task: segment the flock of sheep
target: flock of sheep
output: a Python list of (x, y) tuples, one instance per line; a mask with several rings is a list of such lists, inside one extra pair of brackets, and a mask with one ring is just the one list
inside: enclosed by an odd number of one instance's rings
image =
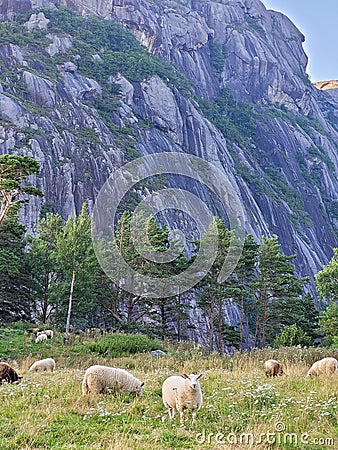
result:
[[(203, 399), (201, 388), (199, 380), (203, 377), (203, 372), (197, 375), (184, 373), (182, 376), (170, 376), (162, 383), (162, 398), (164, 406), (167, 408), (170, 420), (174, 418), (176, 411), (179, 413), (181, 426), (184, 426), (184, 414), (185, 410), (190, 410), (192, 414), (192, 422), (194, 423), (197, 411), (201, 408)], [(98, 394), (110, 392), (120, 392), (137, 396), (141, 396), (143, 391), (144, 383), (127, 371), (123, 369), (110, 367), (101, 365), (94, 365), (86, 369), (82, 383), (82, 391), (83, 395), (92, 394)], [(338, 362), (335, 358), (327, 357), (313, 363), (307, 373), (306, 377), (313, 377), (322, 374), (334, 374), (338, 375)], [(14, 369), (8, 364), (4, 362), (0, 362), (0, 384), (4, 381), (11, 383), (18, 382), (20, 378)], [(54, 371), (56, 365), (54, 359), (49, 358), (36, 361), (29, 368), (29, 372), (46, 371)], [(264, 369), (267, 377), (281, 376), (283, 373), (282, 365), (277, 361), (273, 359), (269, 359), (264, 364)], [(44, 341), (48, 335), (46, 332), (52, 330), (46, 330), (45, 332), (38, 335), (37, 339), (41, 336), (45, 336)], [(49, 333), (49, 338), (54, 335)]]

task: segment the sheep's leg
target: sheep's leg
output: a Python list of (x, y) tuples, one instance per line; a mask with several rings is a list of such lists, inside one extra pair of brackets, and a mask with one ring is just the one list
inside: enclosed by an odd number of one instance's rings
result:
[(197, 412), (195, 411), (197, 410), (193, 410), (192, 413), (192, 423), (195, 423), (196, 415)]
[(180, 417), (180, 426), (183, 427), (184, 427), (184, 410), (182, 407), (179, 411)]
[(175, 409), (173, 408), (169, 408), (168, 411), (169, 417), (171, 420), (174, 419), (175, 413)]

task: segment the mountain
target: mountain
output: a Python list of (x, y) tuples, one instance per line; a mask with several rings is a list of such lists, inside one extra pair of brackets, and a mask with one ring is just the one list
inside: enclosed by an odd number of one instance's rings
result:
[[(245, 213), (246, 231), (254, 234), (258, 241), (262, 235), (278, 235), (284, 254), (297, 254), (294, 262), (299, 275), (312, 277), (331, 258), (333, 247), (337, 246), (338, 204), (338, 112), (338, 97), (321, 85), (313, 85), (306, 72), (307, 58), (302, 46), (304, 36), (287, 17), (280, 13), (266, 9), (259, 0), (162, 0), (0, 0), (0, 153), (15, 152), (32, 156), (40, 162), (41, 172), (34, 182), (44, 193), (44, 198), (32, 199), (23, 211), (22, 218), (29, 230), (34, 232), (39, 214), (49, 209), (65, 216), (80, 211), (83, 200), (92, 208), (99, 191), (110, 173), (137, 156), (166, 152), (182, 152), (197, 156), (213, 163), (227, 176), (240, 199)], [(194, 191), (214, 213), (224, 213), (207, 189), (190, 183)], [(173, 177), (169, 181), (171, 187), (189, 187), (189, 181)], [(231, 308), (227, 311), (229, 322), (236, 323), (237, 312)], [(72, 10), (90, 19), (90, 24), (74, 14)], [(167, 221), (173, 227), (174, 218)]]

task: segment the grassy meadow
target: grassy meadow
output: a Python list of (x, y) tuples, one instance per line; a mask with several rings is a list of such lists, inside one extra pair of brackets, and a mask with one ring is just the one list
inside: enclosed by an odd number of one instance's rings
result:
[[(1, 416), (0, 425), (0, 450), (87, 449), (97, 450), (228, 449), (338, 449), (338, 376), (324, 376), (305, 380), (305, 375), (312, 362), (325, 356), (338, 357), (338, 349), (330, 350), (319, 348), (302, 349), (298, 348), (270, 349), (241, 352), (232, 357), (206, 354), (199, 346), (184, 344), (177, 347), (164, 345), (138, 336), (118, 335), (90, 337), (77, 337), (68, 345), (64, 345), (62, 335), (56, 332), (54, 339), (34, 345), (34, 337), (23, 330), (0, 329), (0, 355), (10, 357), (8, 361), (23, 377), (20, 384), (3, 383), (0, 387)], [(191, 415), (187, 411), (184, 429), (180, 427), (178, 417), (170, 421), (161, 399), (161, 384), (168, 375), (205, 372), (201, 382), (204, 399), (203, 406), (197, 414), (196, 424), (191, 425)], [(81, 383), (85, 369), (93, 364), (101, 364), (125, 368), (146, 383), (143, 396), (135, 399), (128, 396), (116, 395), (82, 396)], [(286, 374), (273, 379), (266, 378), (262, 363), (272, 356), (283, 364)], [(56, 372), (31, 373), (27, 370), (35, 360), (52, 356), (56, 361)], [(149, 350), (157, 345), (166, 350), (166, 357), (154, 357)], [(123, 341), (127, 342), (126, 349), (122, 346)]]

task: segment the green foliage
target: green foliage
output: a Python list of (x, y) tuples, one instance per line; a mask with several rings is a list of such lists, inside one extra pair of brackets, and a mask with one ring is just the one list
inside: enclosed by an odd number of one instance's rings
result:
[(325, 298), (337, 301), (338, 299), (338, 248), (333, 248), (334, 255), (328, 264), (324, 266), (322, 270), (317, 273), (315, 277), (316, 285), (318, 291), (321, 296)]
[(24, 252), (26, 242), (24, 237), (25, 229), (23, 225), (19, 224), (16, 215), (16, 211), (11, 210), (0, 225), (0, 322), (7, 324), (19, 320), (30, 321), (34, 306), (31, 289), (32, 284), (29, 259)]
[[(277, 201), (284, 200), (297, 215), (297, 221), (300, 220), (307, 225), (311, 225), (312, 223), (310, 217), (306, 212), (304, 208), (304, 204), (302, 199), (297, 189), (291, 186), (290, 185), (281, 172), (273, 167), (265, 167), (264, 171), (267, 177), (268, 182), (273, 189), (272, 197)], [(290, 217), (291, 221), (293, 218), (291, 215)]]
[(277, 336), (274, 342), (274, 347), (278, 348), (282, 347), (301, 346), (307, 346), (311, 345), (311, 338), (307, 335), (305, 331), (304, 331), (295, 324), (283, 328), (281, 335)]
[(216, 73), (219, 74), (222, 72), (224, 65), (225, 60), (225, 56), (223, 52), (222, 46), (218, 41), (214, 40), (210, 40), (209, 42), (209, 46), (211, 63), (212, 64), (214, 68)]
[(44, 324), (53, 312), (56, 306), (56, 300), (55, 296), (57, 276), (58, 276), (57, 267), (57, 254), (56, 249), (57, 235), (61, 232), (64, 225), (62, 218), (58, 214), (54, 214), (47, 212), (45, 216), (38, 221), (38, 234), (31, 239), (30, 250), (28, 254), (32, 270), (33, 292), (33, 296), (36, 303), (36, 314), (38, 319)]
[(221, 90), (214, 102), (204, 99), (196, 99), (204, 116), (214, 124), (222, 133), (228, 139), (244, 146), (246, 142), (246, 138), (251, 138), (254, 136), (256, 127), (253, 119), (254, 113), (253, 105), (242, 101), (236, 101), (231, 90), (227, 87)]
[[(74, 56), (79, 53), (80, 57), (76, 62), (80, 72), (95, 79), (103, 86), (108, 87), (110, 75), (120, 72), (131, 81), (140, 81), (155, 74), (167, 80), (183, 92), (187, 93), (190, 89), (190, 82), (168, 63), (148, 53), (145, 48), (140, 45), (136, 38), (119, 23), (93, 16), (85, 18), (70, 9), (64, 8), (43, 10), (46, 17), (50, 19), (48, 30), (57, 34), (64, 33), (71, 35), (74, 40), (74, 47), (68, 52)], [(98, 54), (100, 58), (93, 59), (94, 54)]]
[[(22, 198), (22, 194), (27, 195), (35, 195), (42, 196), (42, 192), (34, 186), (22, 184), (29, 175), (38, 173), (39, 169), (39, 163), (34, 159), (26, 155), (22, 156), (11, 154), (5, 154), (0, 156), (0, 190), (1, 194), (0, 199), (0, 225), (12, 207), (17, 208), (18, 205), (26, 202), (28, 198)], [(18, 200), (19, 193), (21, 195)]]
[(114, 358), (139, 353), (149, 352), (149, 351), (162, 348), (160, 343), (142, 334), (120, 334), (116, 333), (116, 334), (109, 335), (96, 339), (95, 342), (89, 344), (90, 351), (103, 355), (109, 356)]
[(0, 45), (17, 45), (21, 47), (25, 47), (29, 45), (34, 41), (35, 45), (43, 47), (49, 44), (50, 40), (47, 36), (47, 31), (35, 28), (29, 32), (27, 28), (16, 22), (0, 21)]
[(337, 342), (338, 336), (338, 304), (336, 301), (332, 301), (325, 310), (322, 314), (319, 319), (319, 323), (323, 331), (327, 345), (333, 345)]
[(273, 339), (281, 328), (281, 321), (286, 325), (294, 324), (293, 314), (288, 315), (288, 305), (301, 301), (301, 297), (304, 285), (307, 281), (307, 278), (299, 279), (295, 274), (295, 268), (291, 261), (296, 255), (286, 256), (282, 251), (277, 237), (267, 238), (263, 236), (259, 260), (259, 276), (254, 282), (257, 305), (255, 335), (255, 346), (259, 345), (263, 347), (273, 343)]
[(93, 293), (95, 285), (95, 278), (97, 263), (91, 239), (91, 221), (87, 209), (86, 204), (83, 204), (80, 214), (75, 217), (69, 217), (63, 230), (56, 235), (56, 256), (59, 272), (63, 273), (63, 283), (60, 284), (60, 298), (62, 307), (58, 310), (61, 319), (64, 315), (68, 298), (68, 309), (66, 321), (66, 332), (68, 333), (70, 329), (70, 320), (73, 307), (73, 302), (75, 298), (77, 307), (75, 309), (76, 315), (78, 320), (89, 311), (94, 301), (95, 297)]

